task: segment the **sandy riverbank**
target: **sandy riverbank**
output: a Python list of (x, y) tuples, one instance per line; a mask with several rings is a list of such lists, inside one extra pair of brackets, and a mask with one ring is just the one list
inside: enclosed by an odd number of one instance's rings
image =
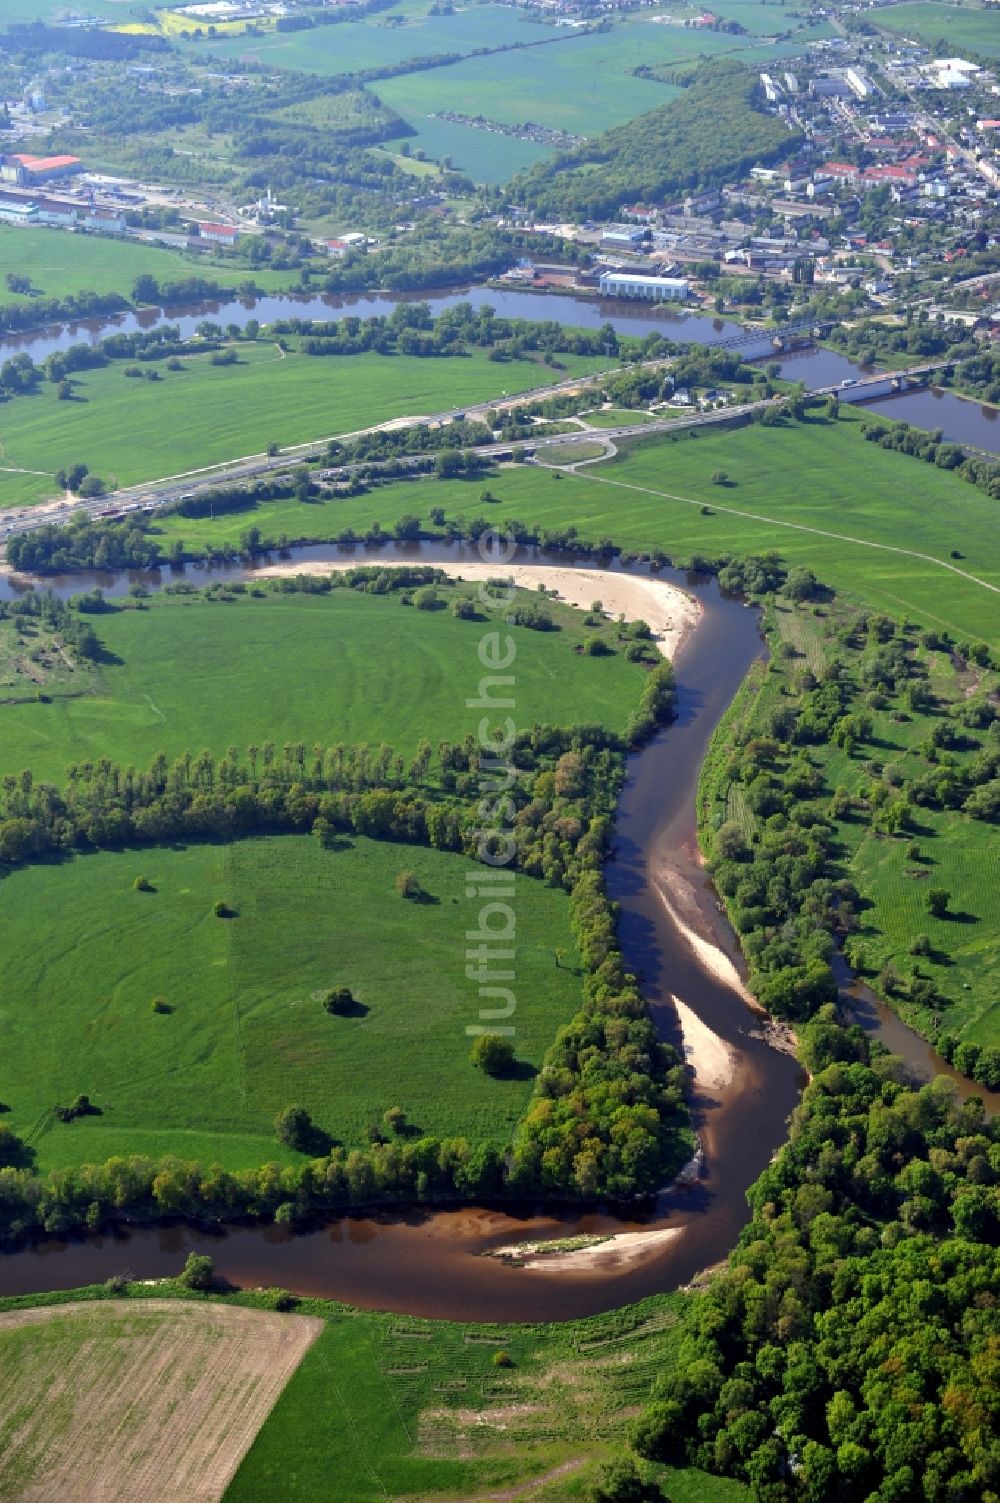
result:
[(628, 1272), (657, 1253), (668, 1243), (683, 1235), (684, 1227), (671, 1227), (647, 1231), (614, 1234), (596, 1245), (565, 1252), (535, 1252), (539, 1244), (528, 1243), (504, 1245), (490, 1250), (488, 1256), (516, 1261), (518, 1267), (528, 1270), (550, 1272), (578, 1272), (611, 1274)]
[[(476, 560), (447, 561), (430, 564), (450, 577), (474, 580), (495, 577), (511, 578), (518, 587), (536, 590), (541, 583), (567, 605), (588, 611), (594, 601), (599, 599), (606, 614), (614, 619), (622, 614), (627, 622), (647, 621), (661, 655), (672, 659), (681, 643), (697, 623), (701, 609), (697, 601), (676, 586), (664, 580), (634, 576), (600, 569), (574, 568), (531, 563), (493, 564)], [(358, 566), (359, 560), (347, 558), (342, 560), (271, 563), (255, 571), (257, 577), (331, 574)], [(386, 567), (392, 567), (392, 560), (386, 560)], [(369, 564), (379, 561), (367, 558)]]
[(758, 1014), (763, 1011), (747, 987), (735, 964), (723, 950), (697, 932), (687, 915), (697, 911), (691, 901), (693, 897), (690, 886), (678, 872), (664, 868), (653, 878), (655, 890), (675, 927), (694, 952), (702, 965), (719, 981), (730, 988)]
[(735, 1071), (735, 1052), (698, 1017), (694, 1011), (677, 997), (672, 998), (680, 1022), (685, 1060), (693, 1070), (698, 1088), (716, 1092), (731, 1084)]

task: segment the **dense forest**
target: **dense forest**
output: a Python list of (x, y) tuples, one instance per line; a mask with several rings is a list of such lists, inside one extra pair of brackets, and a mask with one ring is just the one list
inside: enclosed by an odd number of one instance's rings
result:
[(537, 213), (558, 218), (607, 218), (627, 202), (657, 203), (696, 188), (717, 186), (757, 163), (774, 162), (792, 153), (800, 143), (800, 135), (755, 107), (759, 85), (755, 74), (733, 62), (719, 61), (704, 65), (678, 98), (567, 153), (539, 163), (509, 186), (512, 198)]
[(692, 1304), (674, 1366), (654, 1383), (654, 1400), (636, 1425), (634, 1440), (641, 1453), (661, 1461), (684, 1461), (750, 1481), (759, 1503), (986, 1503), (1000, 1494), (1000, 1387), (997, 1368), (997, 1302), (1000, 1282), (1000, 1131), (977, 1100), (960, 1104), (945, 1080), (914, 1090), (902, 1080), (900, 1062), (869, 1043), (861, 1028), (840, 1028), (829, 1007), (801, 1031), (803, 1057), (814, 1075), (793, 1118), (789, 1142), (749, 1193), (753, 1215), (723, 1273)]

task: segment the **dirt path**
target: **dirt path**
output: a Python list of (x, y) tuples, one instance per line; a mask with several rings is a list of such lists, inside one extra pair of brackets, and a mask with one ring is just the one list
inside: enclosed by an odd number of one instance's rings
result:
[[(874, 550), (909, 557), (949, 571), (991, 592), (1000, 594), (1000, 585), (995, 585), (949, 562), (921, 552), (792, 522), (720, 504), (713, 497), (711, 505), (713, 511), (764, 523)], [(588, 482), (597, 482), (636, 492), (700, 507), (705, 504), (704, 498), (694, 498), (632, 483), (613, 480), (605, 476), (589, 474), (585, 477)], [(572, 475), (574, 471), (568, 467), (565, 473)]]

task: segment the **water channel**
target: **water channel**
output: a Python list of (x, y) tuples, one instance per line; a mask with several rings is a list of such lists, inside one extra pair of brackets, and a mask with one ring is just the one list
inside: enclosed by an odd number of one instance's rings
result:
[[(655, 1203), (620, 1216), (606, 1211), (525, 1207), (412, 1208), (334, 1217), (316, 1230), (296, 1234), (277, 1227), (235, 1226), (211, 1232), (181, 1225), (131, 1229), (79, 1240), (50, 1239), (0, 1257), (0, 1295), (76, 1287), (125, 1270), (138, 1279), (176, 1274), (190, 1249), (211, 1252), (218, 1272), (240, 1286), (274, 1285), (367, 1307), (456, 1319), (528, 1321), (575, 1318), (677, 1287), (728, 1253), (747, 1218), (745, 1192), (782, 1143), (803, 1079), (796, 1061), (756, 1036), (760, 1021), (734, 987), (718, 979), (685, 934), (689, 928), (740, 966), (737, 944), (699, 864), (693, 816), (698, 773), (713, 732), (753, 660), (764, 651), (755, 612), (721, 592), (716, 580), (663, 569), (658, 575), (690, 591), (702, 605), (700, 621), (677, 654), (678, 712), (676, 720), (632, 758), (618, 813), (615, 854), (607, 869), (608, 887), (621, 906), (621, 941), (627, 964), (637, 972), (663, 1034), (677, 1042), (675, 995), (733, 1050), (735, 1066), (730, 1085), (692, 1102), (705, 1159), (698, 1183), (666, 1191)], [(680, 1234), (637, 1264), (598, 1271), (532, 1273), (480, 1255), (510, 1241), (677, 1228)], [(916, 1078), (948, 1073), (964, 1094), (973, 1091), (927, 1045), (861, 989), (843, 999), (849, 1012), (902, 1055)], [(357, 561), (427, 562), (473, 557), (459, 544), (393, 544), (378, 550), (352, 549)], [(61, 596), (101, 584), (112, 597), (128, 590), (128, 577), (77, 576), (53, 582)], [(191, 582), (250, 577), (244, 566), (186, 571)], [(343, 559), (347, 550), (333, 545), (295, 550), (296, 559)], [(524, 551), (525, 560), (567, 567), (571, 559)], [(683, 921), (660, 899), (660, 884), (683, 914)], [(163, 587), (170, 574), (145, 576), (147, 587)]]
[[(382, 293), (336, 297), (327, 294), (239, 297), (165, 309), (151, 307), (106, 318), (84, 320), (0, 337), (0, 361), (25, 351), (37, 362), (74, 343), (94, 343), (115, 333), (150, 330), (163, 322), (178, 326), (184, 336), (192, 335), (202, 320), (244, 327), (252, 318), (263, 324), (281, 318), (337, 319), (347, 317), (389, 316), (400, 301), (425, 301), (435, 315), (460, 302), (493, 307), (500, 317), (554, 321), (595, 330), (610, 321), (620, 334), (642, 336), (655, 331), (673, 340), (709, 345), (744, 337), (748, 331), (734, 320), (679, 311), (666, 305), (646, 306), (588, 295), (474, 286), (441, 293), (395, 295)], [(883, 396), (864, 405), (923, 428), (940, 428), (947, 440), (989, 452), (1000, 452), (1000, 411), (937, 389)], [(831, 349), (803, 349), (775, 358), (768, 333), (740, 349), (747, 360), (777, 359), (783, 376), (814, 386), (831, 385), (870, 374), (870, 369)]]

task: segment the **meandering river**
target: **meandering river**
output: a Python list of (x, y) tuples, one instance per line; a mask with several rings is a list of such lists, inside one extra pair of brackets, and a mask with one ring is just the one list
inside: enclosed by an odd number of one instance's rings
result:
[[(460, 302), (492, 306), (500, 317), (557, 321), (570, 326), (597, 329), (610, 321), (619, 334), (641, 336), (655, 331), (674, 341), (711, 345), (745, 337), (748, 329), (733, 320), (690, 313), (664, 305), (648, 306), (598, 296), (477, 285), (448, 291), (407, 294), (376, 293), (339, 296), (274, 294), (255, 298), (239, 297), (168, 308), (149, 307), (104, 318), (82, 320), (0, 337), (0, 361), (25, 351), (37, 362), (74, 343), (93, 343), (114, 333), (151, 330), (163, 322), (178, 326), (184, 336), (192, 335), (203, 320), (244, 328), (252, 318), (262, 323), (293, 317), (327, 320), (350, 316), (361, 318), (390, 315), (401, 301), (426, 301), (434, 315)], [(946, 440), (1000, 454), (1000, 410), (936, 390), (881, 396), (865, 405), (925, 429), (941, 428)], [(762, 332), (757, 340), (740, 348), (747, 360), (777, 359), (783, 377), (816, 386), (831, 385), (870, 374), (871, 370), (830, 349), (803, 349), (775, 357), (769, 332)]]
[[(0, 1295), (77, 1287), (125, 1270), (136, 1279), (176, 1274), (191, 1249), (211, 1252), (219, 1273), (240, 1286), (273, 1285), (373, 1308), (454, 1319), (528, 1321), (574, 1318), (676, 1288), (727, 1254), (748, 1216), (744, 1194), (781, 1144), (803, 1080), (795, 1060), (754, 1036), (760, 1021), (734, 986), (720, 979), (689, 932), (740, 965), (738, 947), (700, 865), (695, 835), (695, 797), (699, 771), (713, 732), (755, 658), (764, 651), (755, 611), (721, 593), (717, 581), (664, 569), (658, 575), (693, 593), (702, 607), (699, 622), (677, 653), (678, 718), (632, 758), (618, 813), (615, 854), (606, 872), (610, 893), (621, 905), (621, 941), (627, 964), (637, 971), (662, 1033), (676, 1043), (680, 1035), (671, 997), (677, 997), (730, 1048), (735, 1066), (728, 1086), (696, 1096), (692, 1104), (705, 1157), (697, 1183), (667, 1191), (644, 1210), (620, 1216), (605, 1211), (527, 1207), (412, 1208), (334, 1217), (317, 1229), (297, 1234), (275, 1227), (235, 1226), (211, 1232), (180, 1225), (134, 1229), (78, 1240), (51, 1239), (0, 1257)], [(669, 1229), (678, 1233), (610, 1266), (538, 1272), (511, 1267), (482, 1253), (510, 1242), (585, 1234), (600, 1236)], [(917, 1036), (863, 993), (844, 1003), (906, 1059), (915, 1075), (949, 1074), (964, 1093), (972, 1090)], [(359, 560), (435, 562), (463, 558), (462, 545), (412, 544), (356, 553)], [(525, 559), (566, 569), (570, 560), (528, 549)], [(298, 549), (297, 558), (344, 558), (344, 549)], [(63, 594), (93, 587), (95, 577), (56, 582)], [(660, 900), (659, 884), (683, 904), (683, 916)], [(128, 588), (124, 579), (101, 581), (112, 595)], [(153, 587), (170, 579), (166, 574), (144, 580)], [(594, 559), (580, 558), (579, 565), (593, 570)], [(203, 581), (209, 571), (188, 571)]]

